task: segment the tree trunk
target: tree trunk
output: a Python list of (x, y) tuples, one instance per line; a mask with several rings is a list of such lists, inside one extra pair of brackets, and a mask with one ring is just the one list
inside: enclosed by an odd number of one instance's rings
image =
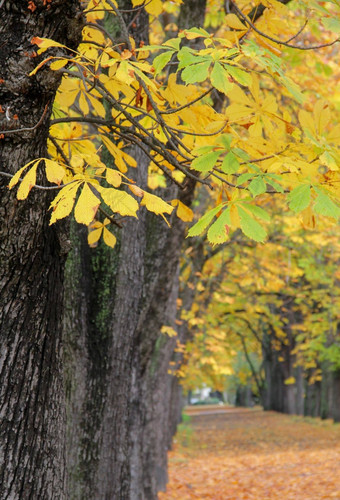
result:
[(340, 422), (340, 370), (338, 369), (331, 373), (332, 377), (332, 387), (331, 410), (331, 415), (334, 420), (334, 422)]
[(65, 498), (64, 409), (61, 357), (61, 338), (60, 331), (64, 259), (68, 248), (66, 228), (62, 225), (49, 227), (47, 211), (51, 200), (50, 191), (34, 190), (25, 201), (16, 201), (15, 192), (7, 189), (9, 179), (5, 174), (13, 175), (18, 169), (33, 159), (46, 156), (49, 117), (55, 93), (61, 77), (45, 68), (34, 77), (27, 76), (40, 61), (32, 56), (34, 47), (30, 42), (33, 36), (48, 37), (75, 48), (80, 38), (82, 18), (78, 1), (55, 1), (47, 6), (36, 0), (36, 9), (30, 9), (27, 1), (1, 2), (0, 15), (0, 102), (4, 113), (0, 113), (0, 212), (1, 216), (0, 237), (0, 378), (0, 419), (1, 423), (0, 454), (0, 499)]

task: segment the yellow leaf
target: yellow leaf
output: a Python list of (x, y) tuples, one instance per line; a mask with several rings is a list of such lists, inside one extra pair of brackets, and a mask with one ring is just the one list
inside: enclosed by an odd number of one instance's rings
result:
[(96, 246), (96, 245), (99, 240), (103, 230), (103, 226), (102, 225), (99, 229), (95, 229), (89, 232), (88, 237), (88, 242), (89, 246), (93, 247)]
[(135, 185), (129, 185), (130, 190), (136, 195), (136, 196), (141, 197), (143, 196), (144, 192), (142, 189)]
[(85, 116), (88, 115), (89, 111), (89, 107), (86, 96), (85, 96), (83, 92), (80, 92), (79, 97), (79, 106), (81, 110)]
[(96, 98), (90, 94), (88, 92), (87, 96), (91, 103), (94, 109), (98, 115), (99, 116), (105, 119), (106, 113), (105, 109), (102, 103)]
[(230, 28), (238, 30), (247, 30), (247, 26), (245, 26), (235, 14), (227, 14), (224, 19), (225, 19), (225, 22)]
[(88, 184), (85, 183), (76, 205), (74, 213), (76, 221), (83, 224), (88, 225), (92, 222), (96, 214), (100, 201), (96, 195), (92, 192)]
[(112, 155), (115, 158), (115, 162), (118, 169), (123, 173), (127, 172), (127, 167), (124, 161), (123, 156), (123, 152), (109, 139), (105, 136), (101, 135), (102, 140), (108, 150)]
[(177, 216), (182, 220), (185, 222), (190, 222), (192, 221), (194, 216), (193, 211), (179, 200), (176, 199), (171, 201), (172, 206), (177, 206)]
[(144, 191), (143, 200), (142, 198), (141, 205), (147, 206), (146, 207), (149, 211), (153, 212), (158, 215), (161, 215), (165, 213), (171, 214), (174, 208), (159, 197), (151, 194)]
[(315, 130), (314, 122), (313, 118), (311, 114), (304, 110), (300, 110), (299, 115), (299, 120), (302, 127), (308, 130), (313, 131)]
[(145, 4), (145, 10), (150, 14), (156, 17), (160, 15), (162, 13), (163, 7), (163, 2), (160, 0), (152, 0), (146, 3)]
[(39, 159), (28, 172), (23, 179), (18, 189), (17, 196), (18, 199), (21, 200), (26, 199), (32, 187), (35, 185), (36, 181), (36, 173), (38, 165), (40, 161)]
[(117, 171), (109, 168), (107, 168), (106, 171), (106, 178), (107, 182), (115, 187), (119, 187), (121, 184), (122, 180), (120, 172)]
[(285, 385), (290, 385), (295, 384), (296, 380), (295, 377), (292, 376), (284, 380)]
[(22, 167), (16, 172), (9, 183), (8, 188), (11, 189), (17, 184), (23, 171), (29, 167), (32, 164), (37, 161), (40, 161), (40, 159), (38, 160), (35, 159)]
[(104, 227), (103, 232), (103, 238), (105, 243), (109, 246), (113, 248), (115, 246), (116, 242), (116, 237), (108, 230)]
[(47, 180), (52, 183), (54, 183), (60, 185), (61, 182), (64, 177), (66, 172), (63, 166), (61, 166), (58, 162), (47, 159), (45, 159), (45, 169)]
[(116, 79), (127, 84), (127, 85), (131, 85), (134, 81), (135, 79), (131, 76), (134, 74), (133, 71), (133, 67), (129, 64), (127, 60), (123, 60), (119, 65), (119, 66), (115, 74)]
[(240, 219), (236, 204), (235, 206), (233, 203), (230, 208), (230, 218), (231, 224), (233, 229), (240, 227)]
[(45, 38), (41, 38), (36, 36), (31, 39), (31, 43), (37, 45), (38, 45), (39, 48), (37, 52), (39, 54), (47, 50), (48, 48), (53, 47), (61, 47), (66, 48), (66, 46), (59, 43), (53, 40)]
[(139, 208), (137, 201), (130, 195), (124, 191), (122, 191), (112, 188), (101, 188), (101, 194), (104, 201), (112, 210), (114, 212), (120, 213), (122, 215), (137, 217), (136, 213)]
[(77, 181), (67, 185), (61, 190), (52, 202), (50, 206), (53, 210), (50, 221), (50, 225), (54, 223), (58, 220), (63, 218), (69, 215), (73, 207), (77, 191), (80, 185), (80, 181)]
[(161, 333), (168, 335), (170, 337), (174, 337), (178, 335), (176, 331), (170, 326), (167, 326), (165, 325), (161, 327)]
[(58, 59), (50, 63), (50, 69), (54, 70), (58, 70), (64, 67), (69, 61), (69, 59), (61, 58), (62, 59)]

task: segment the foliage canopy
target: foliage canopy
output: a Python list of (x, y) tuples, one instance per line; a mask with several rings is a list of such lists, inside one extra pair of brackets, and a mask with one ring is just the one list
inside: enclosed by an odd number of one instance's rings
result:
[[(228, 2), (233, 9), (225, 13), (222, 2), (208, 1), (206, 26), (177, 31), (176, 21), (181, 0), (170, 2), (132, 0), (136, 15), (144, 6), (150, 16), (150, 45), (137, 44), (129, 35), (123, 14), (114, 0), (92, 0), (84, 2), (86, 18), (82, 42), (76, 52), (52, 40), (35, 37), (31, 40), (39, 62), (31, 75), (33, 79), (42, 71), (58, 71), (64, 75), (54, 105), (49, 142), (49, 158), (40, 158), (20, 168), (8, 185), (12, 188), (21, 181), (16, 196), (23, 201), (34, 186), (48, 189), (35, 183), (38, 172), (43, 168), (48, 182), (56, 185), (57, 194), (51, 204), (51, 224), (70, 215), (73, 209), (76, 221), (89, 227), (89, 243), (94, 246), (102, 235), (107, 245), (114, 246), (116, 238), (109, 228), (113, 225), (121, 226), (124, 217), (137, 217), (141, 205), (168, 221), (176, 206), (177, 216), (187, 222), (193, 219), (193, 212), (177, 199), (163, 199), (159, 190), (153, 195), (152, 190), (164, 187), (171, 181), (183, 190), (189, 178), (208, 188), (210, 202), (197, 212), (199, 218), (189, 230), (189, 237), (207, 232), (207, 238), (212, 245), (225, 243), (238, 228), (249, 238), (262, 243), (267, 237), (267, 225), (278, 205), (283, 212), (290, 209), (306, 227), (315, 227), (317, 219), (335, 221), (340, 215), (338, 199), (340, 126), (337, 120), (340, 103), (335, 56), (338, 48), (340, 6), (338, 0), (328, 2), (299, 0), (288, 4), (276, 0)], [(150, 160), (148, 190), (137, 185), (130, 171), (139, 167), (130, 149), (137, 145)], [(118, 22), (121, 37), (118, 42), (106, 27)], [(103, 163), (102, 153), (104, 149), (113, 157), (114, 169)], [(173, 22), (166, 25), (160, 21), (165, 13)]]

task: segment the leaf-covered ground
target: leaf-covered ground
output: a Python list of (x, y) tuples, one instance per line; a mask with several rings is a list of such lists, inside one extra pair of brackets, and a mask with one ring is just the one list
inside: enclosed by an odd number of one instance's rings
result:
[(273, 412), (264, 412), (258, 409), (208, 408), (201, 407), (187, 410), (191, 420), (181, 425), (175, 440), (174, 448), (169, 457), (169, 473), (170, 479), (166, 493), (160, 493), (159, 500), (189, 500), (193, 499), (234, 500), (248, 499), (265, 500), (305, 500), (340, 499), (340, 426), (329, 421), (284, 415)]

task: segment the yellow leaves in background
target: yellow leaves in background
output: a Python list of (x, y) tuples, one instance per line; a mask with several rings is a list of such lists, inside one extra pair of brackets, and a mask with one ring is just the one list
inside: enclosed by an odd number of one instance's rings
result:
[(161, 328), (161, 333), (168, 335), (171, 338), (176, 336), (179, 334), (174, 330), (175, 329), (170, 326), (163, 325)]
[(107, 227), (110, 223), (110, 220), (107, 218), (105, 218), (103, 223), (96, 221), (89, 226), (88, 243), (90, 247), (96, 247), (101, 236), (103, 236), (104, 243), (112, 248), (116, 245), (116, 239), (115, 235), (108, 230)]
[(128, 169), (127, 166), (128, 165), (132, 167), (137, 167), (137, 163), (135, 159), (131, 156), (123, 151), (122, 144), (115, 145), (107, 136), (101, 134), (101, 138), (104, 144), (112, 155), (115, 161), (117, 167), (122, 173), (126, 173)]
[[(151, 0), (147, 2), (146, 1), (144, 7), (146, 11), (147, 12), (152, 16), (157, 17), (162, 13), (163, 9), (163, 2), (160, 0)], [(139, 6), (143, 4), (144, 4), (144, 0), (132, 0), (132, 5), (135, 7)]]
[(179, 200), (175, 199), (171, 201), (171, 205), (178, 208), (176, 212), (178, 217), (185, 222), (191, 222), (193, 219), (194, 215), (193, 211)]

